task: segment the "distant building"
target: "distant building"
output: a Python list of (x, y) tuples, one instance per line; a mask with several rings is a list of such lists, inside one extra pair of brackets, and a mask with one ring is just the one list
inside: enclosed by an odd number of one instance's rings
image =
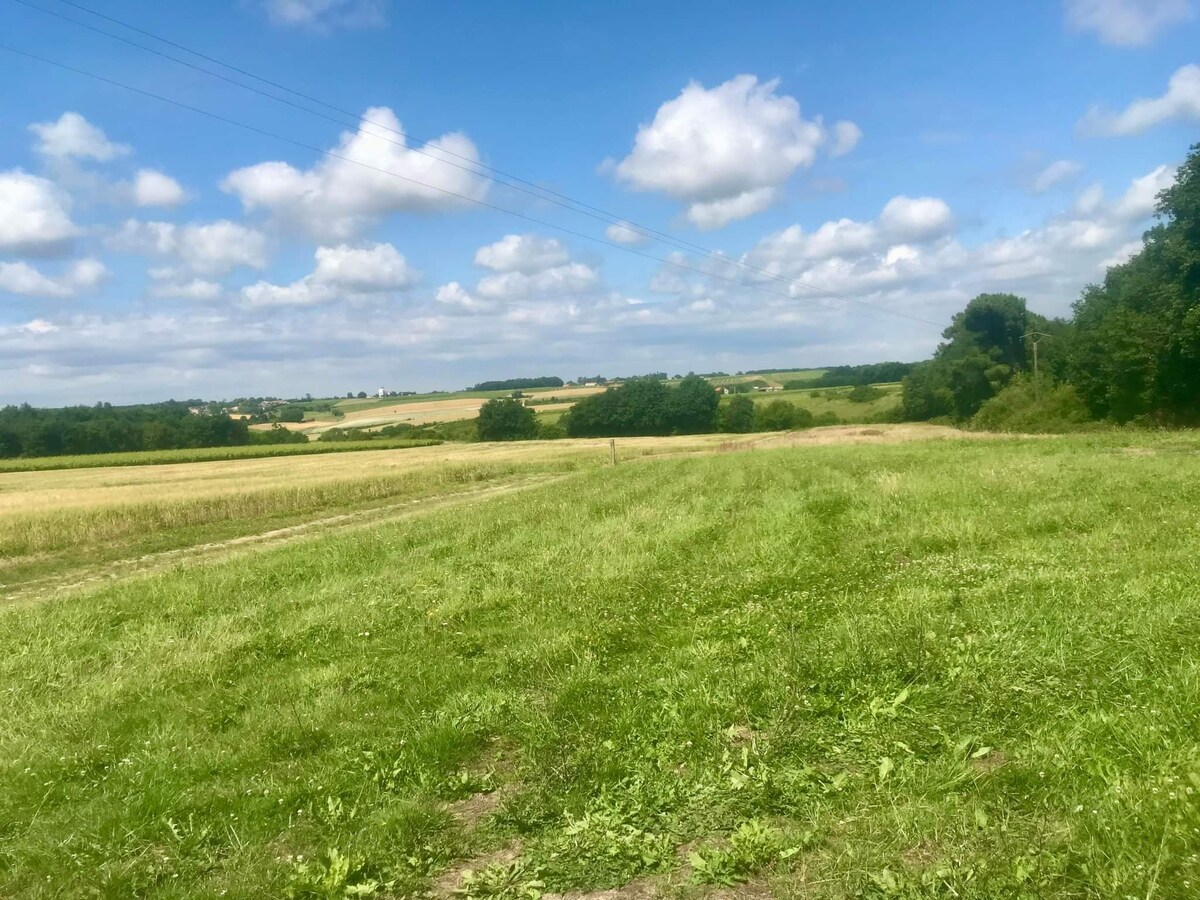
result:
[(387, 392), (385, 388), (380, 387), (377, 392), (377, 397), (382, 398), (386, 396)]

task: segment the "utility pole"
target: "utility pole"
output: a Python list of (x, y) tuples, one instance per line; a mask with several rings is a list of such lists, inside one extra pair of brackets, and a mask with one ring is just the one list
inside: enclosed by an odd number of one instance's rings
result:
[(1051, 335), (1034, 331), (1022, 336), (1027, 339), (1032, 338), (1035, 401), (1040, 400), (1040, 384), (1039, 361), (1038, 348), (1041, 340), (1051, 338)]

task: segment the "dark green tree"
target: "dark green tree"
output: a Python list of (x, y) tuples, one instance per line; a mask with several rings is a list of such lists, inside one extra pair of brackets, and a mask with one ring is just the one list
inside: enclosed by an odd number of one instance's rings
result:
[(742, 394), (735, 394), (720, 410), (718, 420), (718, 427), (720, 431), (730, 433), (747, 433), (753, 431), (755, 426), (755, 405), (749, 396)]
[(526, 440), (534, 438), (537, 433), (536, 415), (534, 410), (513, 399), (492, 399), (482, 405), (476, 424), (479, 441), (501, 441)]

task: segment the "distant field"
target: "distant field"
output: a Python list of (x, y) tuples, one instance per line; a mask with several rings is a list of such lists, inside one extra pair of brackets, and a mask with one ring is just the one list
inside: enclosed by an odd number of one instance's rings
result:
[[(389, 455), (408, 464), (410, 512), (350, 530), (314, 531), (252, 554), (229, 549), (138, 572), (139, 557), (110, 563), (114, 581), (27, 595), (0, 612), (0, 897), (357, 897), (534, 898), (546, 892), (587, 900), (726, 898), (1189, 898), (1200, 883), (1200, 566), (1200, 441), (1193, 435), (1118, 434), (1028, 439), (968, 435), (924, 426), (875, 426), (733, 441), (668, 439), (629, 443), (629, 453), (672, 453), (605, 466), (603, 441), (505, 447), (427, 448)], [(214, 498), (287, 482), (289, 465), (337, 490), (378, 475), (379, 453), (2, 476), (0, 499), (31, 478), (46, 513), (124, 509), (161, 475), (165, 494)], [(29, 495), (0, 510), (6, 521), (38, 515)], [(144, 551), (126, 535), (126, 555)]]
[[(312, 421), (286, 424), (285, 427), (316, 437), (325, 431), (338, 428), (379, 428), (389, 425), (406, 423), (416, 425), (458, 421), (475, 418), (480, 408), (487, 399), (511, 396), (512, 391), (475, 392), (464, 391), (452, 393), (417, 395), (402, 397), (339, 400), (334, 406), (345, 413), (344, 417), (335, 417), (330, 414), (312, 413)], [(569, 401), (605, 390), (601, 387), (526, 389), (522, 393), (532, 397), (550, 398), (557, 397)]]
[[(879, 421), (881, 417), (898, 408), (901, 396), (899, 384), (882, 384), (873, 386), (883, 392), (884, 396), (866, 403), (851, 402), (848, 398), (851, 387), (833, 387), (786, 391), (756, 392), (747, 395), (758, 405), (781, 399), (810, 411), (816, 416), (832, 413), (841, 421), (849, 424)], [(725, 397), (722, 402), (727, 403), (729, 398)]]
[(431, 446), (441, 442), (434, 440), (381, 439), (374, 441), (299, 444), (253, 445), (82, 455), (8, 459), (0, 459), (0, 473), (38, 471), (61, 469), (162, 465), (181, 463), (278, 457), (343, 452), (361, 450), (390, 450)]

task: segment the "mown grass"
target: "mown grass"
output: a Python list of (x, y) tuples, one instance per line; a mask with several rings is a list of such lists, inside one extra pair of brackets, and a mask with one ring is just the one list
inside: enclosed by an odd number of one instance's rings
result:
[[(261, 554), (255, 559), (127, 582), (96, 593), (0, 613), (0, 755), (0, 894), (25, 897), (413, 896), (471, 855), (509, 845), (519, 857), (468, 879), (466, 896), (530, 896), (542, 891), (614, 887), (648, 875), (686, 896), (693, 882), (754, 881), (778, 895), (814, 897), (1193, 897), (1200, 882), (1200, 570), (1200, 447), (1193, 438), (1145, 439), (1129, 453), (1116, 438), (1063, 438), (773, 450), (629, 463), (470, 508)], [(447, 802), (508, 782), (508, 800), (476, 831), (449, 816)]]
[(293, 456), (366, 450), (395, 450), (438, 445), (440, 441), (430, 439), (410, 440), (401, 439), (381, 440), (368, 441), (292, 444), (257, 444), (227, 447), (216, 447), (64, 456), (0, 459), (0, 473), (61, 470), (68, 469), (155, 465)]

